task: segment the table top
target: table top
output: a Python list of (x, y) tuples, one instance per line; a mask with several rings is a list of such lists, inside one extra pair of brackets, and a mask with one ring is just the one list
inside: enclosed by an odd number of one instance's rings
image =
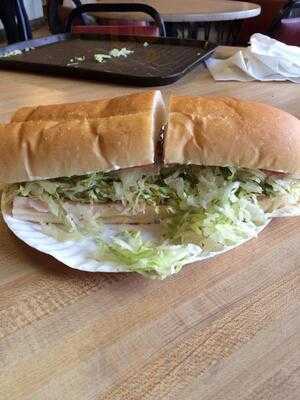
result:
[[(276, 219), (255, 239), (232, 251), (211, 260), (186, 267), (182, 272), (165, 281), (147, 280), (135, 274), (101, 274), (85, 273), (69, 269), (53, 259), (30, 248), (15, 238), (0, 219), (0, 376), (1, 400), (54, 400), (61, 399), (140, 400), (175, 399), (198, 400), (227, 400), (298, 399), (297, 370), (299, 363), (297, 332), (299, 328), (300, 316), (296, 292), (299, 287), (300, 239), (299, 218)], [(134, 88), (0, 71), (0, 120), (7, 120), (16, 108), (27, 105), (93, 99), (123, 94), (138, 90)], [(300, 117), (300, 89), (294, 83), (226, 82), (214, 82), (201, 65), (177, 83), (162, 89), (166, 100), (171, 93), (201, 95), (228, 95), (267, 102), (280, 107)]]
[[(217, 21), (244, 19), (254, 17), (260, 14), (262, 8), (258, 5), (253, 3), (247, 2), (220, 0), (149, 0), (144, 1), (136, 0), (132, 0), (131, 3), (146, 3), (152, 6), (159, 11), (165, 22), (186, 22)], [(116, 3), (116, 1), (114, 0), (97, 1), (97, 2), (106, 3)], [(72, 0), (66, 0), (68, 1), (63, 3), (72, 6)], [(120, 0), (118, 3), (128, 3), (128, 0)], [(88, 0), (83, 0), (82, 3), (92, 3)]]

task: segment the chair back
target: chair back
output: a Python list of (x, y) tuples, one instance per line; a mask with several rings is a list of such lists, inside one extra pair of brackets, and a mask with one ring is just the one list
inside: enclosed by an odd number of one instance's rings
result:
[(83, 13), (99, 12), (103, 13), (107, 12), (128, 13), (134, 13), (134, 12), (147, 14), (147, 15), (151, 16), (158, 28), (161, 37), (166, 37), (166, 32), (164, 23), (162, 18), (156, 9), (146, 4), (138, 3), (88, 3), (75, 8), (71, 12), (67, 20), (65, 31), (67, 32), (71, 32), (73, 23), (75, 19), (82, 16)]

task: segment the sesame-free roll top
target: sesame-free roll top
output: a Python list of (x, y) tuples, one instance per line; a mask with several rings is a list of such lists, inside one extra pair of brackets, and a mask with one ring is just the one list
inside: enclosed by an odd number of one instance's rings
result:
[[(83, 117), (76, 113), (76, 106), (73, 114), (76, 118), (56, 118), (54, 114), (48, 114), (54, 119), (29, 120), (0, 125), (0, 182), (7, 183), (20, 182), (87, 174), (93, 172), (113, 170), (150, 165), (154, 163), (156, 146), (165, 117), (164, 107), (160, 92), (156, 91), (145, 93), (146, 99), (143, 103), (143, 96), (139, 94), (140, 102), (139, 109), (136, 104), (135, 112), (124, 114), (118, 107), (118, 112), (111, 111), (109, 117), (100, 114), (100, 118), (88, 113)], [(58, 108), (55, 114), (61, 116)], [(130, 104), (133, 96), (128, 96)], [(116, 107), (120, 104), (116, 102)]]
[(227, 97), (193, 97), (187, 96), (179, 97), (173, 96), (170, 101), (168, 130), (165, 139), (164, 158), (165, 164), (191, 164), (207, 166), (232, 166), (253, 169), (261, 169), (299, 175), (300, 171), (300, 120), (286, 112), (265, 104), (249, 101), (245, 101)]

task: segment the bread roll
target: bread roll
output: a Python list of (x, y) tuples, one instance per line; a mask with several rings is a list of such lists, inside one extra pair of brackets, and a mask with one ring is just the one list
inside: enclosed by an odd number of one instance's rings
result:
[(156, 133), (153, 128), (153, 119), (150, 112), (129, 115), (86, 120), (52, 121), (33, 121), (13, 123), (0, 126), (0, 182), (11, 183), (86, 174), (97, 171), (108, 171), (125, 168), (148, 165), (153, 163), (156, 143)]
[(214, 166), (233, 166), (257, 169), (263, 169), (288, 173), (297, 175), (300, 171), (300, 121), (295, 117), (283, 111), (265, 104), (225, 97), (177, 97), (173, 96), (170, 102), (168, 130), (165, 139), (164, 160), (167, 165), (175, 163)]
[(149, 92), (134, 93), (129, 95), (107, 99), (103, 99), (91, 101), (49, 105), (44, 105), (29, 107), (24, 107), (16, 111), (12, 117), (10, 122), (16, 122), (46, 120), (51, 120), (55, 121), (75, 119), (90, 119), (114, 116), (119, 115), (126, 115), (153, 110), (153, 108), (159, 106), (162, 108), (163, 101), (160, 91), (147, 91)]
[(160, 92), (152, 92), (151, 96), (146, 94), (147, 101), (140, 103), (140, 111), (130, 114), (119, 114), (107, 117), (88, 119), (82, 119), (33, 120), (0, 125), (0, 181), (4, 183), (11, 183), (86, 174), (98, 171), (105, 171), (149, 165), (154, 163), (156, 148), (165, 113)]

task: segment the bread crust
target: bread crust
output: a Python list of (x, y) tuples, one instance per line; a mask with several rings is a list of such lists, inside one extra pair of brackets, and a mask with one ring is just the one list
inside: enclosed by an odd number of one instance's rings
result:
[(90, 101), (58, 104), (34, 106), (30, 107), (25, 107), (18, 109), (12, 117), (11, 122), (35, 121), (44, 120), (52, 120), (54, 121), (78, 119), (91, 119), (122, 115), (134, 114), (147, 111), (152, 110), (154, 106), (154, 99), (158, 99), (162, 94), (158, 91), (148, 91), (146, 92), (141, 92), (109, 99), (102, 99)]
[[(101, 118), (89, 118), (97, 113), (84, 104), (85, 114), (81, 114), (82, 109), (77, 105), (71, 105), (53, 106), (53, 112), (48, 114), (57, 120), (31, 120), (0, 125), (0, 182), (11, 183), (85, 174), (98, 171), (109, 171), (124, 168), (144, 166), (153, 164), (155, 159), (155, 150), (159, 137), (160, 131), (165, 120), (165, 110), (161, 94), (158, 90), (141, 94), (123, 97), (122, 101), (113, 99), (107, 103), (103, 110), (106, 110)], [(32, 116), (45, 117), (47, 112), (47, 106), (31, 113)], [(62, 120), (61, 109), (65, 110), (63, 114), (69, 116)], [(104, 116), (109, 105), (110, 116)], [(125, 113), (125, 110), (129, 111), (135, 109), (134, 113)], [(68, 114), (68, 108), (76, 111)], [(75, 115), (78, 119), (68, 118)], [(129, 105), (128, 110), (125, 105)]]
[(295, 174), (300, 173), (300, 121), (295, 117), (283, 111), (269, 105), (227, 97), (195, 97), (187, 96), (179, 97), (173, 96), (170, 101), (168, 130), (165, 138), (164, 159), (165, 164), (191, 164), (211, 166), (234, 166), (248, 168), (269, 170)]
[(53, 121), (33, 121), (12, 123), (0, 126), (0, 151), (2, 155), (0, 159), (0, 182), (10, 183), (71, 176), (76, 175), (81, 175), (97, 171), (109, 171), (121, 168), (127, 168), (147, 165), (154, 163), (155, 142), (152, 117), (150, 112), (129, 115), (86, 120)]
[[(36, 107), (25, 107), (15, 113), (12, 124), (0, 124), (0, 182), (10, 183), (77, 175), (98, 171), (109, 171), (121, 168), (130, 168), (153, 164), (155, 159), (155, 151), (161, 128), (166, 118), (162, 97), (160, 91), (150, 91), (111, 99), (88, 102)], [(225, 97), (207, 97), (175, 96), (170, 99), (169, 118), (169, 126), (165, 136), (164, 151), (164, 164), (191, 164), (213, 166), (233, 166), (282, 172), (298, 176), (300, 172), (300, 121), (286, 112), (264, 104)]]

